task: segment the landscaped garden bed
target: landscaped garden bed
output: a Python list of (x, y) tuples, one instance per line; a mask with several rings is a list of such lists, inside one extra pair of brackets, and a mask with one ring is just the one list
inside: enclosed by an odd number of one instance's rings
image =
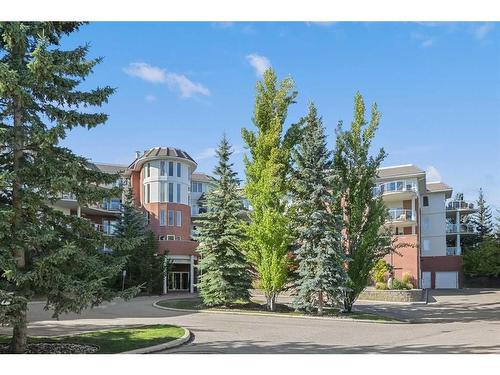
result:
[[(169, 342), (181, 338), (185, 332), (183, 328), (171, 325), (152, 325), (139, 327), (104, 330), (69, 336), (51, 337), (29, 337), (26, 354), (84, 354), (99, 353), (108, 354), (125, 352), (137, 349), (144, 348)], [(9, 353), (9, 347), (10, 337), (4, 336), (0, 336), (0, 353)]]
[(422, 289), (398, 290), (380, 290), (372, 287), (368, 287), (359, 295), (358, 299), (361, 300), (384, 301), (387, 302), (419, 302), (424, 301), (424, 294)]
[[(228, 306), (209, 307), (203, 304), (201, 298), (190, 298), (188, 299), (177, 299), (163, 300), (156, 303), (159, 306), (172, 309), (176, 309), (198, 311), (203, 311), (247, 313), (255, 313), (275, 315), (278, 314), (284, 314), (292, 316), (317, 316), (314, 311), (310, 313), (303, 311), (297, 311), (287, 304), (276, 304), (276, 311), (270, 311), (266, 309), (266, 305), (253, 301), (246, 301), (237, 302)], [(323, 316), (327, 317), (364, 320), (383, 321), (395, 322), (395, 319), (376, 314), (354, 311), (349, 313), (343, 312), (336, 308), (324, 308)]]

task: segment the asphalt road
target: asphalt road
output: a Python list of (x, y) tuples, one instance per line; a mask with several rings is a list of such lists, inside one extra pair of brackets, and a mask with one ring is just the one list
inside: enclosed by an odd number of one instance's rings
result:
[[(159, 298), (141, 297), (128, 302), (117, 300), (84, 312), (80, 315), (70, 314), (62, 316), (59, 321), (52, 320), (49, 312), (43, 310), (43, 303), (35, 302), (30, 305), (29, 320), (29, 335), (55, 335), (82, 332), (103, 328), (165, 323), (180, 325), (190, 329), (194, 335), (192, 341), (185, 346), (167, 351), (167, 353), (500, 353), (500, 291), (482, 290), (470, 291), (436, 293), (433, 298), (435, 302), (429, 305), (394, 305), (359, 302), (355, 307), (360, 310), (377, 311), (391, 316), (414, 320), (415, 324), (368, 323), (347, 321), (265, 316), (235, 315), (207, 313), (189, 313), (161, 310), (153, 307), (152, 302)], [(9, 333), (11, 329), (3, 327), (0, 332)]]

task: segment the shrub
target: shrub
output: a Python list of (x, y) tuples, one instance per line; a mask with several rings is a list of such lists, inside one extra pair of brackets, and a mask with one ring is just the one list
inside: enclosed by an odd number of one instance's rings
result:
[(381, 259), (377, 261), (377, 262), (373, 268), (371, 273), (373, 280), (377, 283), (383, 283), (385, 280), (385, 275), (392, 272), (392, 266), (388, 264), (385, 260)]
[(402, 276), (402, 282), (407, 285), (407, 289), (413, 289), (414, 285), (414, 280), (412, 276), (407, 272), (404, 272)]
[(375, 284), (375, 288), (378, 290), (387, 290), (388, 288), (387, 284), (384, 282), (378, 282)]
[(413, 285), (411, 283), (409, 284), (395, 278), (394, 277), (393, 284), (393, 288), (391, 289), (400, 290), (405, 290), (412, 289)]

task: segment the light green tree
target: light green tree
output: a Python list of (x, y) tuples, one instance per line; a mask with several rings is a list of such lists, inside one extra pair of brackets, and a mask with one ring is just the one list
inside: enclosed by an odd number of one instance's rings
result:
[(267, 300), (268, 309), (274, 310), (276, 298), (285, 286), (288, 278), (288, 252), (291, 241), (290, 222), (286, 214), (288, 202), (290, 162), (291, 149), (297, 141), (300, 131), (298, 124), (291, 125), (285, 134), (284, 129), (288, 108), (294, 101), (297, 93), (293, 91), (294, 84), (291, 78), (286, 78), (278, 83), (277, 76), (271, 68), (264, 73), (262, 81), (257, 82), (253, 121), (256, 131), (242, 129), (242, 136), (250, 152), (249, 158), (246, 154), (244, 158), (246, 176), (245, 195), (253, 209), (249, 214), (251, 222), (247, 227), (248, 240), (246, 246), (248, 256), (254, 265)]

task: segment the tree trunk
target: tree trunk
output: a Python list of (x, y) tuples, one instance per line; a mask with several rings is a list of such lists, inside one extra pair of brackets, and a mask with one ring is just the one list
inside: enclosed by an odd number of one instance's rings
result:
[(26, 314), (27, 306), (25, 305), (21, 311), (17, 320), (13, 327), (13, 332), (11, 344), (10, 349), (11, 353), (18, 354), (25, 353), (26, 349), (27, 333), (27, 321)]
[(318, 294), (318, 309), (317, 314), (320, 316), (324, 315), (323, 314), (323, 291), (319, 291)]
[(276, 307), (275, 301), (276, 303), (276, 293), (272, 292), (266, 296), (267, 309), (270, 311), (275, 311)]

